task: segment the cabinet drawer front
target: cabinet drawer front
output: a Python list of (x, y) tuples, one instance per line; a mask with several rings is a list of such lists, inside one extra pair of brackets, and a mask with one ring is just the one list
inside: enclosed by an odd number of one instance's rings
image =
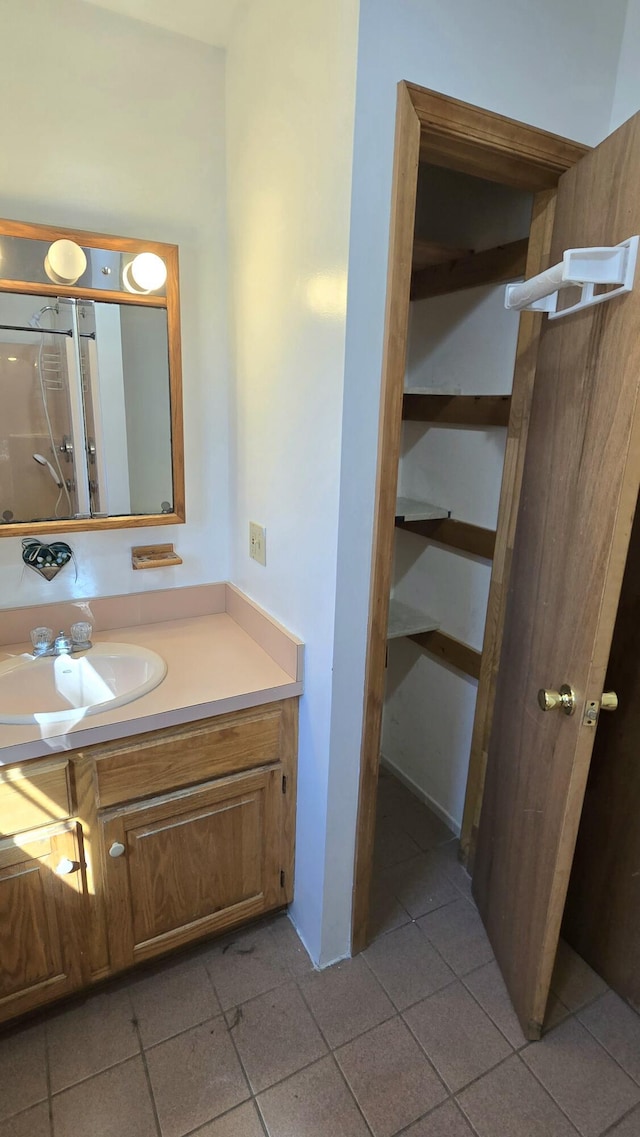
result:
[(199, 724), (191, 724), (142, 736), (129, 742), (126, 746), (95, 753), (99, 804), (102, 808), (138, 798), (149, 796), (277, 761), (280, 747), (281, 704), (277, 704), (265, 710), (235, 713)]
[(0, 770), (0, 834), (9, 835), (67, 818), (74, 812), (69, 779), (69, 761), (63, 760), (25, 763)]
[(115, 811), (103, 819), (112, 967), (123, 967), (283, 903), (280, 876), (279, 828), (282, 794), (282, 773), (278, 767), (248, 775), (242, 775), (168, 797), (160, 802)]

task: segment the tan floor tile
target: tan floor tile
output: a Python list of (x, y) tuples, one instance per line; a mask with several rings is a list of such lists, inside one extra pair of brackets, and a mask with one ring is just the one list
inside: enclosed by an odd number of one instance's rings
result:
[(521, 1052), (523, 1059), (558, 1104), (585, 1137), (597, 1137), (640, 1100), (640, 1089), (619, 1067), (576, 1019), (570, 1018), (543, 1038), (540, 1042), (534, 1043)]
[(286, 965), (294, 978), (301, 977), (313, 973), (315, 969), (312, 961), (297, 933), (293, 924), (286, 914), (277, 915), (270, 923), (269, 927), (276, 944), (279, 957)]
[(305, 998), (330, 1047), (341, 1045), (388, 1018), (393, 1017), (395, 1009), (380, 985), (362, 958), (357, 957), (334, 965), (304, 981), (301, 986)]
[(506, 1040), (460, 982), (456, 982), (405, 1012), (404, 1017), (438, 1072), (452, 1092), (456, 1092), (510, 1054), (512, 1049)]
[(612, 991), (608, 992), (578, 1014), (578, 1018), (589, 1031), (635, 1081), (640, 1083), (640, 1015)]
[(466, 986), (515, 1049), (526, 1045), (527, 1041), (518, 1020), (497, 963), (492, 961), (467, 975), (464, 980)]
[(455, 902), (420, 919), (418, 925), (453, 970), (461, 976), (493, 959), (493, 952), (480, 917), (476, 910), (465, 900), (459, 899)]
[(440, 864), (449, 878), (463, 896), (473, 903), (471, 877), (459, 859), (459, 842), (456, 838), (441, 844), (433, 851), (432, 855), (436, 863)]
[(577, 1011), (607, 991), (607, 985), (565, 941), (560, 940), (551, 985), (553, 991), (570, 1011)]
[(289, 980), (291, 975), (276, 939), (272, 934), (268, 924), (263, 924), (237, 933), (219, 942), (204, 959), (223, 1010), (227, 1010), (254, 997), (264, 993)]
[(335, 1055), (346, 1077), (350, 1087), (375, 1137), (390, 1137), (418, 1118), (446, 1097), (446, 1091), (432, 1069), (414, 1038), (400, 1018), (395, 1018), (370, 1031), (338, 1050)]
[(394, 865), (418, 855), (421, 851), (419, 847), (401, 827), (394, 818), (387, 817), (378, 821), (375, 832), (374, 865), (378, 868), (383, 868)]
[(411, 923), (382, 937), (372, 944), (364, 954), (366, 960), (398, 1009), (403, 1010), (453, 981), (455, 976), (415, 924)]
[(388, 885), (376, 878), (372, 887), (369, 915), (369, 936), (373, 940), (386, 933), (411, 922), (411, 918), (399, 902)]
[(227, 1013), (229, 1027), (254, 1093), (258, 1093), (315, 1061), (328, 1052), (324, 1041), (296, 986), (292, 983), (261, 996)]
[(414, 919), (459, 899), (460, 894), (440, 865), (428, 854), (422, 854), (409, 860), (394, 866), (384, 872), (383, 879), (403, 906)]
[(139, 1044), (133, 1021), (134, 1015), (128, 992), (121, 989), (110, 989), (100, 994), (92, 995), (86, 1001), (59, 1012), (46, 1023), (52, 1092), (55, 1093), (139, 1053)]
[(149, 1047), (186, 1029), (216, 1016), (221, 1010), (203, 961), (197, 958), (174, 962), (166, 961), (153, 973), (131, 982), (129, 990), (144, 1047)]
[(267, 1127), (269, 1137), (368, 1137), (368, 1129), (345, 1083), (332, 1058), (327, 1057), (260, 1095), (258, 1103)]
[(214, 1121), (197, 1130), (193, 1137), (264, 1137), (264, 1132), (255, 1104), (251, 1102), (247, 1102)]
[(49, 1110), (48, 1102), (43, 1102), (22, 1113), (18, 1114), (4, 1122), (0, 1122), (0, 1137), (51, 1137)]
[(38, 1026), (11, 1032), (0, 1039), (0, 1120), (23, 1111), (47, 1097), (47, 1086), (44, 1027)]
[(53, 1097), (53, 1112), (54, 1130), (56, 1137), (156, 1137), (157, 1133), (151, 1100), (141, 1058), (137, 1057), (115, 1066)]
[(427, 1116), (405, 1131), (402, 1137), (476, 1137), (454, 1101), (450, 1100), (437, 1108)]
[(146, 1052), (147, 1063), (163, 1137), (179, 1137), (226, 1112), (249, 1097), (249, 1091), (223, 1016), (198, 1026), (162, 1043)]
[(506, 1061), (462, 1092), (458, 1097), (460, 1105), (481, 1137), (562, 1137), (575, 1137), (575, 1130), (534, 1077), (522, 1064), (516, 1055)]
[(428, 851), (446, 842), (451, 841), (454, 835), (451, 829), (434, 813), (425, 805), (415, 799), (412, 804), (402, 809), (396, 816), (403, 829), (418, 845), (424, 851)]

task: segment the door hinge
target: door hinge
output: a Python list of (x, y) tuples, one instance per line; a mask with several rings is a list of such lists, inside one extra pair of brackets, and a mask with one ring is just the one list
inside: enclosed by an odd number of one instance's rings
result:
[(287, 776), (283, 774), (282, 777), (282, 793), (285, 794), (287, 793)]
[(285, 888), (285, 871), (281, 869), (280, 874), (280, 884), (281, 888)]

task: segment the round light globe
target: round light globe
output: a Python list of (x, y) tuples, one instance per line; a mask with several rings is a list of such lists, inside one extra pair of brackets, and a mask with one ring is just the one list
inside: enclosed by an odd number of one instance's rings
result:
[(125, 273), (134, 290), (147, 293), (155, 291), (162, 287), (165, 283), (167, 278), (167, 268), (163, 258), (153, 253), (148, 252), (139, 254), (126, 266)]
[(61, 239), (51, 243), (44, 261), (45, 272), (50, 280), (56, 284), (68, 286), (75, 284), (87, 269), (87, 258), (82, 248), (73, 241), (66, 239)]

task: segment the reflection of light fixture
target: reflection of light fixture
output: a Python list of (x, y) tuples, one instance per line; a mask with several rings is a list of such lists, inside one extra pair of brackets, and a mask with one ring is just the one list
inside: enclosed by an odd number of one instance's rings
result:
[(11, 362), (17, 361), (17, 357), (7, 357), (7, 360)]
[(56, 284), (69, 286), (75, 284), (85, 271), (87, 267), (87, 258), (82, 248), (73, 241), (66, 239), (61, 239), (51, 243), (44, 261), (45, 272), (51, 281)]
[(126, 289), (132, 293), (147, 294), (159, 289), (165, 284), (167, 277), (167, 268), (163, 259), (154, 253), (146, 252), (138, 255), (123, 268), (123, 281)]

